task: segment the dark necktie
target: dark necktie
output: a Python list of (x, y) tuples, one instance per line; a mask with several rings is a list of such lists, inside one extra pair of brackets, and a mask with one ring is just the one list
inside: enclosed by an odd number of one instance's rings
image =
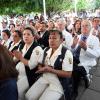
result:
[[(79, 59), (80, 55), (81, 47), (79, 44), (74, 53), (75, 54), (73, 54), (76, 61), (77, 62), (79, 63), (80, 62)], [(82, 41), (86, 41), (87, 37), (86, 36), (82, 36), (81, 39)]]

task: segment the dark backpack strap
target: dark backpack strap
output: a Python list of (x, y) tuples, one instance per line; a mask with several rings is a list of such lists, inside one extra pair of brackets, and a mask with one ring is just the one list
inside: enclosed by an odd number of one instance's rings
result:
[[(37, 67), (35, 67), (35, 68), (30, 70), (29, 66), (25, 66), (25, 69), (27, 77), (29, 83), (29, 87), (30, 85), (31, 87), (36, 80), (40, 74), (36, 74), (35, 72), (37, 71)], [(34, 41), (32, 45), (27, 52), (24, 57), (25, 59), (29, 60), (33, 51), (36, 46), (37, 48), (38, 44), (35, 42)], [(33, 60), (34, 60), (34, 59), (33, 58)]]
[(45, 58), (47, 54), (46, 52), (50, 49), (49, 48), (48, 46), (44, 51), (44, 56), (43, 57), (42, 64), (46, 63), (45, 62)]
[(11, 45), (13, 42), (12, 40), (9, 44), (8, 49), (9, 50), (11, 46)]
[(67, 53), (67, 48), (63, 46), (62, 49), (61, 53), (62, 51), (62, 59), (64, 59), (65, 55), (66, 51)]
[(59, 55), (54, 64), (54, 68), (60, 70), (62, 70), (62, 63), (65, 56), (65, 54), (67, 50), (67, 48), (63, 46), (61, 51), (61, 55)]
[[(24, 48), (25, 42), (24, 44), (23, 40), (19, 47), (19, 51), (22, 52), (23, 46)], [(17, 65), (20, 61), (19, 59), (15, 64)]]
[(19, 41), (21, 42), (10, 51), (13, 52), (14, 50), (18, 50), (20, 46), (22, 43), (22, 41)]
[(19, 47), (19, 51), (23, 52), (22, 51), (22, 50), (25, 44), (23, 40)]
[[(71, 100), (72, 89), (71, 86), (72, 82), (71, 84), (71, 78), (65, 77), (60, 77), (58, 76), (60, 82), (63, 88), (64, 92), (64, 100)], [(63, 46), (61, 52), (61, 56), (60, 54), (55, 62), (54, 67), (54, 68), (58, 70), (62, 70), (62, 64), (66, 54), (67, 50), (67, 48)], [(67, 67), (67, 66), (66, 65), (66, 67)]]

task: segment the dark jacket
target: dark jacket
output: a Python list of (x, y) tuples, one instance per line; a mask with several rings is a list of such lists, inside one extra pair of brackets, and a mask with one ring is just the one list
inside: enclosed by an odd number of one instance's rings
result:
[[(44, 49), (45, 47), (49, 47), (49, 41), (48, 43), (49, 36), (49, 32), (47, 31), (43, 34), (42, 38), (38, 39), (37, 41), (40, 46)], [(40, 32), (37, 33), (40, 35)]]
[(16, 79), (12, 78), (10, 79), (5, 80), (1, 81), (0, 79), (0, 100), (18, 100), (18, 95), (17, 86), (16, 82), (17, 84)]

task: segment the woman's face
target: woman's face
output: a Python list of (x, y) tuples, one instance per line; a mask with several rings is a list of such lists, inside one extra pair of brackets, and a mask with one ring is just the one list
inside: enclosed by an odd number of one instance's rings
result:
[(15, 31), (15, 27), (12, 25), (10, 25), (10, 31), (13, 32)]
[(33, 42), (34, 38), (34, 36), (33, 36), (31, 31), (27, 29), (23, 31), (23, 39), (26, 44), (31, 44)]
[(48, 29), (51, 30), (54, 28), (54, 23), (50, 21), (48, 23)]
[(81, 29), (81, 22), (79, 21), (77, 21), (75, 25), (75, 28), (79, 29), (80, 27)]
[(20, 41), (21, 39), (18, 34), (17, 32), (13, 32), (12, 35), (13, 41), (16, 43)]
[(60, 45), (62, 43), (63, 39), (61, 39), (60, 35), (56, 32), (52, 32), (49, 36), (49, 46), (53, 49), (57, 49)]
[(2, 36), (3, 40), (7, 41), (9, 38), (5, 32), (2, 32)]

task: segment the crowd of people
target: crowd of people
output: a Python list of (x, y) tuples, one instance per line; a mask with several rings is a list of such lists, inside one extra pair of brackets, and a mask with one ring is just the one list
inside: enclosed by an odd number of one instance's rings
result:
[(25, 20), (24, 16), (20, 15), (22, 16), (18, 16), (16, 22), (15, 22), (11, 19), (9, 25), (6, 20), (2, 20), (2, 26), (0, 40), (0, 60), (1, 64), (0, 69), (0, 100), (55, 100), (76, 100), (76, 99), (78, 95), (78, 91), (79, 85), (81, 80), (83, 80), (85, 84), (85, 88), (89, 87), (90, 79), (90, 70), (97, 64), (97, 60), (100, 56), (100, 19), (99, 17), (95, 17), (91, 19), (87, 19), (73, 18), (73, 23), (69, 23), (68, 19), (64, 18), (58, 18), (54, 20), (53, 19), (49, 19), (45, 22), (43, 16), (39, 18), (37, 15), (34, 19), (29, 20)]

